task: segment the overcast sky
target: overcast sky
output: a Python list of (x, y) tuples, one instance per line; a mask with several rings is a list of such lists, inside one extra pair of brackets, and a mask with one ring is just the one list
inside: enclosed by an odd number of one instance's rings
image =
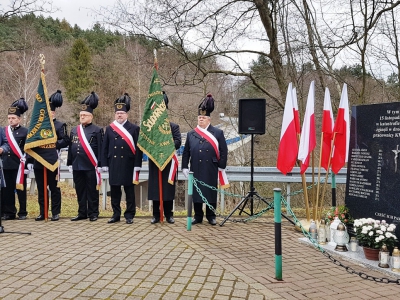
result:
[(69, 22), (72, 27), (76, 24), (81, 28), (84, 29), (92, 28), (91, 27), (96, 21), (95, 16), (92, 11), (94, 9), (98, 9), (102, 6), (112, 6), (117, 0), (53, 0), (53, 6), (59, 8), (59, 11), (50, 15), (55, 19), (57, 18), (61, 20), (64, 18)]

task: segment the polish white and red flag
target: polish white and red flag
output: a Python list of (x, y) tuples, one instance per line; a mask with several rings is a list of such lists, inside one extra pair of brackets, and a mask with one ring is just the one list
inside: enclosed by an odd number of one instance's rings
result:
[(302, 174), (305, 172), (309, 165), (309, 161), (311, 152), (315, 149), (316, 143), (315, 119), (314, 112), (315, 92), (314, 81), (312, 81), (310, 85), (305, 114), (301, 133), (299, 149), (298, 155), (298, 159), (301, 161), (300, 172)]
[(293, 88), (292, 101), (293, 99), (293, 108), (295, 124), (296, 129), (296, 133), (300, 135), (301, 131), (300, 126), (300, 118), (298, 108), (297, 95), (296, 88)]
[(321, 131), (323, 135), (321, 147), (322, 147), (321, 152), (321, 166), (327, 171), (329, 167), (332, 144), (334, 122), (332, 109), (329, 89), (326, 87), (325, 92), (324, 103), (322, 121), (322, 131)]
[(350, 133), (349, 106), (347, 89), (347, 85), (344, 83), (342, 93), (337, 116), (333, 131), (334, 137), (333, 148), (333, 152), (331, 162), (331, 168), (334, 173), (337, 174), (343, 166), (347, 163), (348, 159)]
[(291, 171), (296, 163), (296, 159), (298, 151), (297, 136), (295, 124), (293, 105), (292, 92), (292, 85), (290, 82), (289, 84), (287, 92), (282, 124), (279, 147), (278, 151), (277, 164), (277, 168), (285, 175)]

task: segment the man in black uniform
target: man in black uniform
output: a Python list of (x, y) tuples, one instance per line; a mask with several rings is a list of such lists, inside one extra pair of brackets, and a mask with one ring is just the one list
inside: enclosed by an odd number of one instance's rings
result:
[[(222, 178), (227, 177), (224, 173), (227, 163), (227, 159), (228, 151), (226, 142), (223, 131), (215, 127), (210, 124), (210, 114), (214, 109), (214, 100), (211, 94), (208, 94), (199, 107), (198, 124), (196, 128), (188, 133), (182, 157), (182, 171), (187, 178), (189, 171), (189, 159), (190, 161), (190, 170), (194, 172), (194, 178), (216, 188), (217, 189), (219, 173)], [(202, 223), (204, 214), (202, 209), (203, 201), (196, 189), (193, 189), (193, 196), (194, 210), (195, 214), (191, 224)], [(208, 188), (199, 184), (201, 193), (215, 210), (217, 205), (217, 191)], [(207, 205), (206, 210), (206, 218), (211, 225), (216, 225), (216, 215)], [(225, 183), (220, 182), (222, 187)]]
[(116, 100), (114, 104), (115, 114), (115, 120), (106, 128), (102, 150), (102, 170), (109, 173), (109, 180), (111, 191), (111, 203), (113, 211), (113, 215), (108, 221), (108, 223), (120, 222), (121, 210), (120, 204), (122, 194), (121, 187), (123, 185), (126, 196), (126, 208), (124, 215), (127, 224), (132, 224), (136, 211), (134, 183), (138, 185), (138, 174), (141, 168), (142, 162), (142, 151), (137, 147), (137, 143), (140, 127), (128, 121), (128, 112), (130, 108), (131, 99), (127, 93)]
[[(51, 112), (51, 117), (52, 117), (57, 137), (56, 148), (53, 150), (58, 152), (59, 157), (61, 150), (69, 145), (69, 137), (67, 133), (67, 124), (56, 120), (55, 115), (55, 109), (62, 106), (63, 100), (60, 89), (57, 92), (51, 95), (49, 99)], [(52, 214), (51, 221), (58, 221), (61, 210), (61, 191), (58, 186), (59, 174), (59, 168), (54, 171), (47, 169), (47, 182), (51, 195), (51, 208)], [(38, 192), (38, 201), (40, 209), (40, 215), (35, 218), (36, 221), (44, 220), (44, 172), (43, 165), (39, 162), (35, 160), (33, 166)], [(32, 164), (28, 164), (28, 169), (32, 168)], [(48, 207), (46, 207), (47, 211)]]
[(25, 174), (29, 172), (25, 167), (26, 158), (25, 157), (24, 147), (28, 131), (28, 129), (20, 125), (21, 119), (21, 115), (28, 110), (28, 106), (24, 98), (20, 98), (19, 100), (14, 101), (8, 111), (8, 120), (9, 126), (5, 127), (4, 129), (8, 142), (9, 140), (10, 149), (2, 153), (4, 176), (6, 187), (3, 187), (1, 192), (2, 216), (4, 220), (8, 220), (15, 219), (17, 211), (15, 204), (15, 190), (17, 193), (19, 204), (18, 219), (25, 220), (27, 216), (27, 203), (26, 182), (26, 178)]
[(90, 221), (97, 221), (99, 213), (99, 195), (101, 163), (100, 160), (101, 148), (104, 134), (103, 129), (97, 126), (92, 123), (93, 117), (93, 111), (98, 105), (99, 98), (95, 92), (93, 92), (81, 102), (82, 105), (80, 113), (80, 124), (71, 130), (67, 163), (69, 170), (73, 175), (78, 203), (78, 215), (70, 220), (75, 221), (90, 218)]
[[(175, 191), (177, 176), (177, 170), (173, 170), (176, 160), (173, 165), (174, 156), (162, 172), (162, 180), (163, 202), (164, 215), (167, 222), (171, 224), (174, 224), (173, 211), (173, 201), (175, 197)], [(160, 206), (159, 183), (159, 170), (152, 160), (149, 160), (149, 170), (148, 193), (148, 199), (153, 201), (153, 217), (150, 224), (158, 223), (160, 220)], [(170, 126), (175, 146), (175, 149), (179, 149), (181, 145), (181, 135), (179, 125), (174, 123), (170, 122)], [(164, 101), (168, 109), (168, 98), (165, 92), (163, 90)], [(172, 170), (170, 169), (172, 164)]]

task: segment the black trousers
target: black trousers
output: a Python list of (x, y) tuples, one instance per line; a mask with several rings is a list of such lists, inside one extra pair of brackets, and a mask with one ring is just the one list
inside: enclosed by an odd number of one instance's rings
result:
[[(124, 185), (124, 189), (126, 196), (126, 209), (124, 213), (124, 217), (127, 219), (132, 219), (135, 217), (136, 211), (135, 196), (134, 185), (132, 184), (130, 185)], [(120, 204), (122, 195), (121, 185), (110, 185), (111, 191), (111, 203), (113, 211), (113, 216), (114, 218), (119, 219), (121, 215), (121, 208)]]
[[(165, 219), (173, 216), (173, 201), (163, 201), (163, 206)], [(153, 217), (157, 219), (160, 219), (160, 201), (157, 201), (153, 200), (153, 209), (152, 207), (153, 213)]]
[(96, 173), (94, 169), (89, 171), (77, 171), (73, 170), (73, 178), (77, 195), (78, 205), (78, 216), (85, 217), (98, 217), (99, 213), (99, 192), (96, 188), (97, 182)]
[[(35, 168), (34, 170), (35, 178), (37, 186), (38, 194), (38, 201), (40, 209), (40, 215), (44, 216), (45, 209), (44, 204), (44, 170), (46, 170), (47, 182), (48, 189), (50, 190), (51, 196), (51, 211), (53, 216), (61, 213), (61, 191), (59, 187), (57, 187), (57, 183), (58, 183), (57, 179), (58, 169), (54, 171), (50, 171), (49, 169), (39, 169)], [(46, 210), (48, 210), (50, 201), (48, 200)], [(50, 197), (47, 198), (50, 200)]]
[(1, 188), (1, 211), (2, 215), (7, 215), (12, 218), (16, 216), (17, 212), (15, 200), (15, 194), (17, 194), (19, 203), (19, 207), (18, 216), (27, 216), (27, 203), (26, 180), (26, 174), (24, 177), (24, 190), (16, 190), (16, 181), (18, 170), (3, 170), (4, 174), (4, 179), (6, 187)]
[[(195, 211), (194, 217), (198, 222), (202, 222), (204, 214), (202, 206), (203, 206), (203, 203), (194, 203), (194, 213)], [(216, 217), (215, 213), (206, 205), (206, 215), (207, 221)], [(215, 210), (217, 206), (217, 203), (210, 203), (211, 207), (212, 206)]]

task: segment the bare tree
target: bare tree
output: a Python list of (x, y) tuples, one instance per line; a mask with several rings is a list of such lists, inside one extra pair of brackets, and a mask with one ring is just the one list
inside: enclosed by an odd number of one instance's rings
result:
[(30, 13), (47, 12), (53, 12), (52, 4), (52, 0), (3, 0), (0, 4), (0, 23), (1, 23), (10, 18), (14, 16), (19, 16)]

